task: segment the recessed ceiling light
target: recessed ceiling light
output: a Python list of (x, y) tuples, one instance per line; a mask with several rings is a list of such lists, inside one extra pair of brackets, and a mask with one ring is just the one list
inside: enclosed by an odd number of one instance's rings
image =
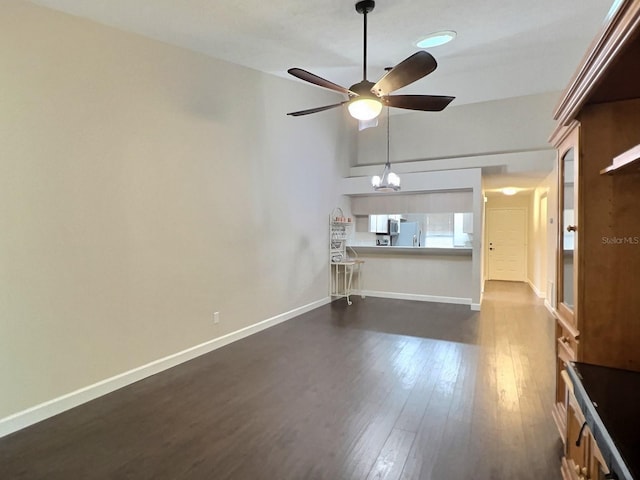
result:
[(508, 196), (515, 195), (518, 191), (519, 190), (513, 187), (507, 187), (502, 189), (502, 193)]
[(422, 48), (429, 48), (439, 46), (447, 43), (453, 40), (456, 36), (456, 31), (438, 31), (440, 32), (435, 32), (428, 35), (424, 38), (416, 43), (417, 47)]

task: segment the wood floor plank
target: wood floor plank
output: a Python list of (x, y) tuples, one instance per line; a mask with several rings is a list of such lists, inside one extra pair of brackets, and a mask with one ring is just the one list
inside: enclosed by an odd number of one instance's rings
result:
[(346, 480), (361, 479), (448, 480), (559, 479), (560, 443), (549, 412), (554, 396), (554, 329), (552, 319), (527, 285), (507, 282), (487, 282), (481, 312), (471, 312), (468, 306), (374, 298), (355, 298), (352, 307), (338, 301), (146, 379), (16, 433), (0, 439), (0, 479), (87, 479)]
[(367, 477), (367, 480), (397, 480), (401, 474), (408, 455), (415, 438), (415, 432), (411, 432), (398, 429), (393, 429), (383, 447), (381, 452)]

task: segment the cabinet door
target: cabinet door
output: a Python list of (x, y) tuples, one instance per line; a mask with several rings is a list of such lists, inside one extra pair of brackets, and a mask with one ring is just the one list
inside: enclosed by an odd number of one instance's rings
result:
[(376, 233), (377, 229), (377, 215), (369, 215), (369, 229), (368, 231), (372, 233)]
[(589, 437), (588, 474), (589, 480), (604, 480), (608, 478), (610, 473), (603, 456), (592, 434), (590, 434)]
[(584, 426), (585, 418), (577, 403), (574, 396), (570, 392), (567, 410), (567, 439), (565, 447), (565, 457), (570, 471), (574, 472), (578, 478), (585, 478), (588, 476), (589, 452), (590, 431)]
[(578, 126), (573, 131), (560, 146), (558, 152), (559, 163), (558, 214), (558, 251), (557, 274), (557, 311), (562, 318), (573, 326), (578, 326), (577, 307), (578, 249), (577, 220), (578, 170), (579, 166), (578, 135)]
[(388, 215), (378, 215), (377, 224), (377, 231), (380, 233), (389, 233), (388, 228)]
[(467, 212), (462, 214), (463, 220), (463, 230), (462, 228), (463, 233), (470, 234), (468, 233), (473, 233), (473, 213), (469, 212)]
[(388, 232), (388, 221), (389, 215), (369, 215), (369, 231), (374, 233), (378, 233), (387, 234)]
[(569, 396), (569, 390), (571, 383), (565, 370), (565, 363), (558, 356), (556, 367), (556, 401), (552, 409), (552, 416), (560, 434), (563, 443), (566, 447), (567, 437), (567, 408)]

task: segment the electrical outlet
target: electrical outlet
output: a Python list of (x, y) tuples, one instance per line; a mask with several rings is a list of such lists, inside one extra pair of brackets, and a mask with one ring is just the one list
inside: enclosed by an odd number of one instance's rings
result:
[(218, 324), (220, 321), (220, 319), (219, 312), (214, 312), (213, 316), (213, 320), (214, 324)]

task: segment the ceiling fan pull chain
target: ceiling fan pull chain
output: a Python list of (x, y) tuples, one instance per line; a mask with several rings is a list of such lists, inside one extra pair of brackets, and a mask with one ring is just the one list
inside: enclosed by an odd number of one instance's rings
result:
[(390, 136), (390, 115), (389, 108), (387, 105), (387, 159), (386, 163), (390, 166), (390, 140), (389, 142)]

